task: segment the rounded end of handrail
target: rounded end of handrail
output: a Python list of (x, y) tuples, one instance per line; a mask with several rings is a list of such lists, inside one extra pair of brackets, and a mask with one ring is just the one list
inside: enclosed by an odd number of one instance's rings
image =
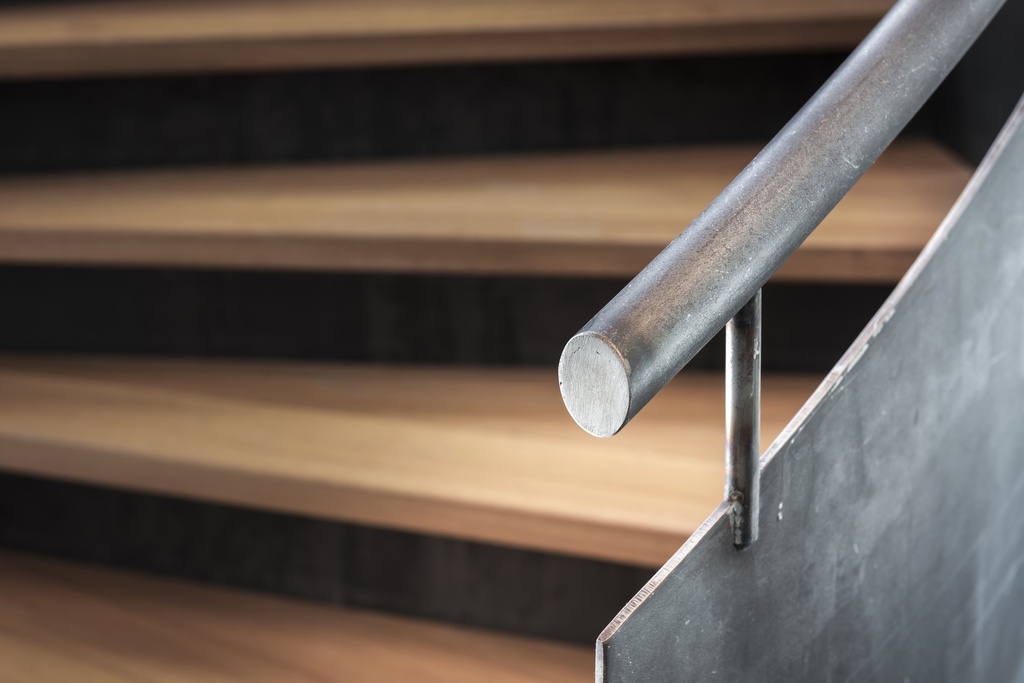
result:
[(558, 368), (560, 391), (568, 412), (580, 427), (594, 436), (603, 437), (613, 436), (628, 422), (630, 405), (629, 364), (611, 341), (596, 332), (585, 331), (579, 333), (569, 340), (562, 353)]

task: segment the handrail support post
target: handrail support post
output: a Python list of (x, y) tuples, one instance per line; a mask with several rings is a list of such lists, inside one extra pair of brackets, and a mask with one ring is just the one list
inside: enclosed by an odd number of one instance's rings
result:
[(742, 550), (752, 544), (758, 537), (759, 496), (760, 480), (760, 395), (761, 373), (761, 289), (726, 324), (726, 479), (725, 496), (730, 505), (734, 546)]

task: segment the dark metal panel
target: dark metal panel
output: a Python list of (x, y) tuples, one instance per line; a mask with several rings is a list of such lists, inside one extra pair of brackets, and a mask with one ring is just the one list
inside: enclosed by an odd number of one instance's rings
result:
[(1019, 510), (1024, 488), (1024, 151), (1023, 106), (1019, 107), (986, 162), (914, 268), (796, 419), (763, 457), (760, 539), (747, 550), (735, 551), (724, 504), (607, 628), (598, 641), (598, 681), (863, 681), (987, 683), (1024, 679), (1024, 519)]

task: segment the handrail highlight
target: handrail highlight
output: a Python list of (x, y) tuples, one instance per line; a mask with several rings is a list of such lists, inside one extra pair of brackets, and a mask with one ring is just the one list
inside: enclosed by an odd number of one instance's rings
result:
[(823, 86), (759, 154), (697, 218), (565, 345), (559, 364), (559, 381), (565, 406), (585, 431), (603, 438), (617, 433), (752, 297), (836, 205), (904, 127), (952, 69), (1002, 5), (1004, 0), (900, 0)]

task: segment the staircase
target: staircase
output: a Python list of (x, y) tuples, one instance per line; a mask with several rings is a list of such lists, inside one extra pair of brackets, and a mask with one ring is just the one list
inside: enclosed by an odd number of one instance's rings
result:
[[(624, 2), (389, 2), (128, 0), (119, 2), (25, 3), (0, 7), (0, 91), (7, 107), (0, 160), (0, 299), (9, 327), (0, 344), (0, 587), (0, 656), (17, 680), (369, 680), (562, 681), (590, 679), (590, 638), (702, 522), (721, 499), (724, 386), (713, 347), (614, 441), (597, 441), (579, 431), (561, 407), (553, 367), (561, 342), (684, 227), (756, 153), (762, 142), (883, 14), (890, 2)], [(966, 182), (971, 167), (930, 136), (926, 120), (887, 152), (767, 287), (783, 325), (814, 327), (816, 339), (766, 330), (763, 443), (779, 433), (924, 245)], [(715, 131), (743, 102), (737, 83), (762, 99), (765, 115), (731, 137)], [(822, 290), (843, 309), (845, 327), (809, 317), (801, 305)], [(335, 137), (334, 119), (352, 122), (370, 137)], [(785, 83), (773, 86), (750, 68), (767, 63)], [(677, 77), (701, 97), (662, 92)], [(389, 120), (369, 120), (393, 104)]]

